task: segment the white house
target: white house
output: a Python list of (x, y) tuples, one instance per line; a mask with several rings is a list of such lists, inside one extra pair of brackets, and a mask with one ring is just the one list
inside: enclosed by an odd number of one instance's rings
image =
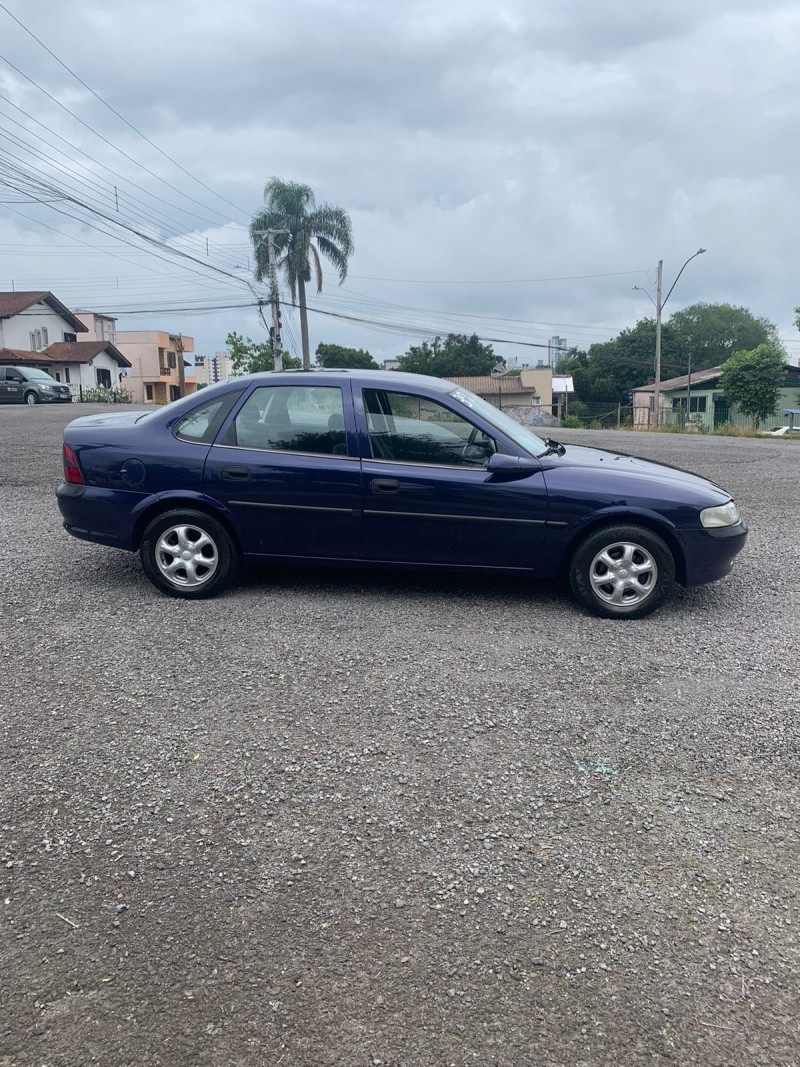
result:
[[(45, 370), (58, 380), (70, 385), (74, 396), (79, 397), (86, 390), (99, 387), (118, 387), (122, 371), (132, 365), (111, 340), (113, 321), (106, 316), (96, 316), (86, 313), (92, 320), (90, 328), (48, 291), (31, 292), (0, 292), (0, 364), (38, 367)], [(89, 333), (91, 327), (96, 336), (102, 330), (100, 338), (80, 341), (79, 336)]]

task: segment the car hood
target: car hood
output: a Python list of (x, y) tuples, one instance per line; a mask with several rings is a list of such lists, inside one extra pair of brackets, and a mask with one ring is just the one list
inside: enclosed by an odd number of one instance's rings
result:
[(712, 481), (679, 468), (628, 455), (585, 446), (567, 445), (565, 454), (555, 459), (552, 468), (576, 467), (584, 469), (593, 468), (602, 473), (604, 477), (618, 475), (629, 480), (632, 475), (642, 481), (656, 483), (663, 489), (671, 488), (682, 494), (686, 493), (706, 498), (710, 495), (719, 498), (718, 503), (724, 503), (731, 499), (731, 494)]

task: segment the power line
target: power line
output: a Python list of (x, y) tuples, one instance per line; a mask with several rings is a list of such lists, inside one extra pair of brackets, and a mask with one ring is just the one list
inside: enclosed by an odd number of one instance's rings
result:
[[(51, 141), (39, 134), (39, 139), (55, 151), (73, 161), (76, 153), (84, 157), (104, 171), (131, 187), (137, 189), (148, 197), (201, 222), (218, 227), (220, 223), (215, 223), (210, 220), (176, 204), (173, 204), (104, 164), (20, 107), (0, 92), (0, 99), (63, 143), (71, 150), (71, 154), (66, 154)], [(150, 208), (171, 227), (180, 229), (170, 218), (156, 208)], [(8, 114), (2, 116), (27, 133), (34, 133), (28, 128)], [(128, 192), (130, 199), (147, 207), (145, 203)], [(227, 250), (227, 246), (214, 242), (215, 246)], [(29, 151), (38, 152), (26, 142)], [(109, 182), (109, 189), (114, 189), (113, 184)], [(15, 136), (7, 131), (5, 136)], [(164, 222), (159, 222), (160, 227)]]
[(446, 285), (450, 286), (532, 284), (558, 281), (583, 280), (639, 274), (649, 275), (645, 269), (636, 269), (626, 271), (579, 275), (546, 277), (523, 279), (502, 279), (467, 281), (460, 281), (432, 279), (384, 278), (380, 277), (349, 275), (349, 277), (359, 280), (367, 280), (381, 282), (409, 284)]
[[(218, 222), (214, 222), (188, 209), (164, 200), (164, 198), (156, 193), (150, 192), (133, 180), (114, 170), (104, 163), (102, 163), (77, 145), (63, 137), (33, 115), (24, 109), (20, 107), (6, 96), (0, 93), (0, 100), (3, 100), (9, 105), (32, 122), (41, 127), (68, 147), (73, 152), (73, 156), (67, 158), (72, 158), (77, 153), (93, 163), (102, 171), (106, 171), (111, 174), (116, 178), (134, 189), (138, 189), (153, 200), (157, 201), (165, 206), (181, 212), (192, 218), (216, 227), (220, 225)], [(32, 132), (10, 115), (4, 115), (5, 118), (27, 132)], [(61, 150), (50, 141), (45, 138), (41, 139), (58, 153)], [(168, 218), (160, 212), (165, 220)], [(36, 135), (41, 137), (41, 133)], [(159, 210), (155, 208), (152, 210)]]
[(101, 140), (135, 165), (188, 200), (216, 214), (227, 221), (227, 217), (221, 212), (197, 200), (181, 190), (120, 148), (63, 104), (37, 82), (21, 70), (6, 57), (0, 54), (0, 59), (69, 115)]
[[(17, 166), (12, 166), (11, 171), (18, 174), (24, 179), (39, 193), (53, 193), (60, 194), (62, 199), (103, 220), (108, 224), (126, 230), (147, 243), (163, 250), (174, 256), (191, 261), (206, 270), (222, 275), (248, 287), (255, 296), (255, 291), (250, 283), (241, 277), (210, 263), (205, 263), (190, 254), (158, 240), (130, 225), (109, 215), (79, 199), (68, 190), (60, 189)], [(41, 195), (37, 196), (29, 189), (30, 198), (42, 203)], [(54, 206), (53, 209), (77, 221), (81, 221)], [(5, 184), (10, 184), (7, 179)]]
[(146, 135), (142, 132), (112, 106), (105, 101), (97, 92), (88, 85), (18, 18), (4, 4), (0, 3), (0, 8), (8, 15), (77, 81), (101, 103), (116, 116), (154, 148), (165, 158), (199, 185), (242, 214), (249, 218), (248, 213), (209, 187), (166, 153)]

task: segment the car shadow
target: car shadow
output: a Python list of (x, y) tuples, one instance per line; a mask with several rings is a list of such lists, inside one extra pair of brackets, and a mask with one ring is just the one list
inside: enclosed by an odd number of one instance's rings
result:
[(283, 565), (249, 564), (243, 569), (238, 585), (239, 589), (258, 591), (290, 590), (294, 592), (317, 592), (333, 596), (342, 594), (377, 595), (384, 597), (441, 597), (464, 600), (530, 600), (566, 603), (571, 599), (566, 583), (556, 580), (536, 579), (527, 575), (453, 573), (448, 574), (386, 569), (310, 567)]

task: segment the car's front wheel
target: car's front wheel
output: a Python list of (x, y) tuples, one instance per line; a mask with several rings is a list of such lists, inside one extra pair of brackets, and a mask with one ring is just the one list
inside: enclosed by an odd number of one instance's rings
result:
[(24, 399), (25, 403), (30, 406), (34, 406), (40, 402), (37, 394), (33, 391), (29, 391), (25, 394)]
[(227, 530), (220, 522), (204, 512), (186, 509), (165, 512), (152, 521), (145, 530), (140, 545), (140, 557), (145, 574), (159, 590), (171, 596), (187, 599), (211, 598), (233, 583), (237, 575), (239, 559), (237, 548)]
[(602, 617), (634, 619), (644, 617), (659, 607), (675, 585), (675, 563), (671, 552), (664, 540), (648, 528), (632, 525), (607, 526), (589, 534), (580, 542), (571, 559), (569, 571), (570, 584), (575, 597), (593, 613)]

